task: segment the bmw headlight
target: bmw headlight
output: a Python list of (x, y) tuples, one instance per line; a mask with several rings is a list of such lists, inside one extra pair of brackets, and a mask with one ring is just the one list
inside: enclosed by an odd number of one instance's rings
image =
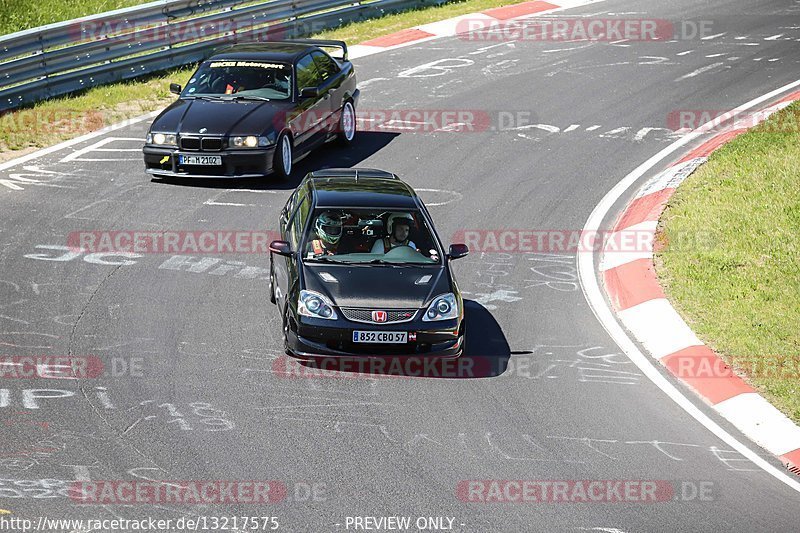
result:
[(247, 136), (236, 136), (231, 138), (231, 146), (237, 148), (252, 148), (269, 146), (271, 143), (267, 137)]
[(458, 308), (455, 296), (452, 292), (436, 297), (430, 305), (422, 318), (423, 321), (436, 321), (454, 319), (458, 317)]
[(338, 318), (331, 302), (323, 295), (313, 291), (301, 290), (298, 301), (298, 313), (301, 315), (316, 318), (334, 320)]
[(148, 133), (146, 140), (147, 144), (153, 144), (167, 146), (177, 146), (177, 134), (155, 133)]

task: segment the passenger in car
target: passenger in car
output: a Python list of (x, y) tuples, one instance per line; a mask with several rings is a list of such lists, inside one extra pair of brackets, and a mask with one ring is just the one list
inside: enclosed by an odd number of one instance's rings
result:
[(416, 250), (416, 244), (409, 239), (412, 226), (416, 224), (413, 217), (410, 213), (395, 213), (389, 216), (387, 225), (388, 232), (386, 237), (376, 240), (372, 247), (371, 253), (376, 254), (385, 254), (390, 250), (398, 246), (409, 246)]

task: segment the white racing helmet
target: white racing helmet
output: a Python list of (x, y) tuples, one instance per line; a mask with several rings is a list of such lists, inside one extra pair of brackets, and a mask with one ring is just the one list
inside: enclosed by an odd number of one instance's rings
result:
[(392, 213), (388, 218), (387, 223), (388, 235), (393, 235), (394, 233), (395, 224), (399, 222), (407, 225), (410, 227), (415, 227), (415, 221), (413, 217), (410, 213)]

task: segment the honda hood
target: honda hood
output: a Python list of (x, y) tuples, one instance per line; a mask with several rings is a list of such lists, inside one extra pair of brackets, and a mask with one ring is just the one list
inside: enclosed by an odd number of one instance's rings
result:
[(304, 288), (318, 292), (329, 298), (335, 306), (377, 309), (418, 309), (428, 304), (436, 296), (453, 291), (446, 268), (440, 265), (423, 266), (355, 265), (309, 264), (303, 263), (303, 274)]

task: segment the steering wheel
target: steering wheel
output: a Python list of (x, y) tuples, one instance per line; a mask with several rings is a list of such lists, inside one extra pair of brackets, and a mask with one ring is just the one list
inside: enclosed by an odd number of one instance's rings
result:
[(400, 258), (403, 257), (407, 257), (412, 254), (420, 254), (415, 249), (408, 245), (397, 245), (383, 255), (390, 258), (396, 257)]

